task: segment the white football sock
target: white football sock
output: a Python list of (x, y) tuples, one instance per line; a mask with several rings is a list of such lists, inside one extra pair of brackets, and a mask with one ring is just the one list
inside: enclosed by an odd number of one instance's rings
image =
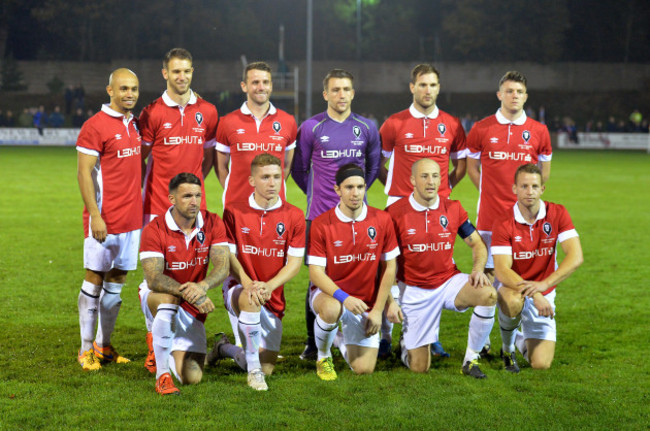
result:
[(405, 346), (405, 344), (403, 338), (401, 338), (400, 341), (401, 355), (401, 359), (403, 363), (406, 367), (410, 369), (409, 359), (408, 355), (408, 351)]
[(244, 348), (248, 372), (262, 367), (261, 366), (259, 356), (259, 348), (261, 340), (261, 327), (260, 318), (261, 312), (251, 312), (241, 311), (238, 320), (238, 327), (240, 334), (240, 336), (244, 344)]
[(521, 319), (521, 315), (514, 317), (510, 317), (506, 315), (499, 309), (498, 313), (498, 317), (501, 335), (502, 339), (502, 348), (503, 352), (509, 354), (515, 352), (515, 344), (516, 330), (519, 326)]
[(243, 348), (243, 344), (239, 333), (238, 326), (239, 321), (237, 316), (234, 315), (229, 312), (228, 311), (228, 315), (235, 340), (235, 345)]
[(84, 352), (92, 348), (98, 314), (99, 299), (102, 286), (93, 284), (84, 280), (82, 284), (78, 298), (79, 321), (81, 340), (81, 351)]
[(489, 342), (489, 335), (494, 323), (495, 306), (475, 306), (469, 323), (468, 340), (468, 345), (466, 351), (464, 362), (470, 361), (478, 358), (481, 351), (487, 342)]
[[(143, 304), (142, 298), (141, 300), (141, 310), (143, 313), (147, 330), (147, 332), (151, 332), (152, 330), (153, 319), (152, 315), (149, 311), (149, 307), (145, 300)], [(145, 279), (139, 286), (139, 289), (148, 289), (148, 285)]]
[(331, 347), (337, 333), (336, 329), (338, 326), (338, 322), (330, 324), (322, 320), (318, 314), (314, 322), (314, 327), (315, 343), (318, 350), (318, 361), (331, 356)]
[(99, 323), (95, 342), (101, 347), (105, 347), (111, 344), (110, 338), (113, 331), (122, 302), (120, 294), (124, 283), (113, 283), (104, 281), (102, 290), (99, 301)]
[(516, 347), (520, 352), (524, 358), (527, 362), (530, 362), (528, 355), (527, 346), (526, 341), (521, 331), (516, 329), (515, 334), (515, 343)]
[(152, 324), (153, 346), (156, 359), (156, 378), (158, 379), (161, 375), (170, 371), (170, 356), (174, 334), (173, 329), (173, 322), (176, 317), (178, 305), (172, 304), (160, 304), (158, 308)]

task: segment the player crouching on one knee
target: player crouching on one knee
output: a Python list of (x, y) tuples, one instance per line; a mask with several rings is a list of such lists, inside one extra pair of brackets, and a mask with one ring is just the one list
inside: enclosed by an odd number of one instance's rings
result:
[(229, 313), (237, 319), (237, 329), (244, 346), (248, 376), (248, 385), (257, 390), (268, 390), (265, 377), (272, 373), (279, 353), (282, 334), (282, 319), (286, 305), (284, 294), (284, 285), (299, 273), (304, 254), (305, 234), (305, 222), (302, 210), (282, 200), (279, 195), (283, 184), (282, 160), (272, 155), (264, 153), (256, 156), (252, 161), (249, 182), (254, 191), (245, 202), (232, 202), (225, 205), (224, 217), (231, 253), (230, 257), (231, 275), (223, 284), (224, 300)]
[[(493, 319), (485, 317), (480, 307), (493, 307), (496, 302), (496, 292), (484, 272), (487, 256), (486, 246), (459, 202), (438, 195), (441, 179), (440, 166), (432, 159), (424, 158), (413, 163), (411, 170), (411, 180), (414, 190), (411, 195), (389, 206), (386, 210), (392, 217), (401, 252), (399, 257), (397, 278), (400, 291), (400, 302), (405, 321), (403, 325), (402, 360), (414, 372), (428, 372), (431, 360), (430, 345), (437, 340), (442, 309), (463, 312), (470, 307), (475, 307), (469, 326), (467, 348), (461, 370), (463, 374), (478, 378), (486, 378), (478, 365), (478, 360), (493, 323)], [(473, 265), (471, 274), (464, 274), (459, 271), (453, 259), (454, 246), (457, 233), (472, 250)]]
[[(229, 271), (229, 253), (225, 227), (218, 215), (205, 211), (200, 211), (201, 195), (201, 180), (191, 173), (180, 173), (169, 182), (169, 197), (172, 207), (161, 217), (157, 217), (143, 229), (140, 254), (144, 274), (148, 287), (141, 287), (140, 294), (142, 308), (146, 316), (153, 320), (152, 328), (153, 344), (156, 360), (156, 390), (160, 395), (178, 394), (179, 390), (174, 385), (170, 370), (182, 384), (195, 384), (201, 382), (206, 352), (206, 337), (204, 323), (208, 313), (214, 310), (214, 305), (207, 295), (207, 291), (222, 283)], [(210, 261), (214, 267), (207, 275)]]
[[(322, 380), (333, 380), (337, 378), (333, 365), (330, 349), (337, 334), (338, 323), (341, 322), (343, 339), (338, 344), (345, 359), (356, 374), (368, 374), (373, 372), (376, 364), (382, 313), (388, 300), (388, 314), (392, 321), (398, 321), (399, 309), (390, 297), (390, 289), (395, 276), (395, 259), (399, 252), (391, 219), (385, 212), (364, 204), (366, 185), (363, 170), (354, 164), (343, 165), (337, 172), (334, 189), (340, 199), (339, 205), (315, 218), (311, 226), (308, 257), (310, 276), (312, 283), (310, 303), (316, 315), (314, 326), (316, 346), (318, 350), (317, 373)], [(381, 263), (379, 282), (376, 277)]]
[[(519, 167), (515, 173), (513, 191), (518, 197), (514, 207), (494, 223), (491, 249), (494, 259), (496, 276), (503, 285), (498, 291), (499, 322), (503, 344), (501, 353), (506, 370), (515, 373), (519, 371), (515, 355), (515, 345), (534, 369), (549, 369), (554, 358), (556, 339), (555, 304), (556, 285), (569, 277), (583, 262), (581, 243), (568, 212), (564, 206), (540, 200), (545, 188), (540, 170), (536, 165), (528, 164)], [(561, 263), (557, 266), (556, 251), (559, 242), (565, 255)]]

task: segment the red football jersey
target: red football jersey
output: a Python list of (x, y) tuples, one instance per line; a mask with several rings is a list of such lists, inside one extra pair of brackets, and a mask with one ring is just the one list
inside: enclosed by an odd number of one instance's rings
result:
[[(182, 284), (188, 282), (199, 282), (205, 279), (209, 265), (209, 251), (211, 246), (227, 246), (228, 242), (224, 222), (215, 214), (205, 211), (200, 212), (197, 216), (195, 228), (188, 237), (178, 227), (171, 214), (171, 209), (166, 212), (164, 217), (158, 217), (142, 229), (140, 249), (140, 260), (155, 257), (162, 257), (165, 261), (165, 266), (163, 274)], [(199, 313), (197, 307), (183, 300), (181, 306), (201, 321), (205, 321), (206, 315)]]
[[(578, 236), (567, 210), (562, 205), (542, 201), (536, 221), (531, 225), (525, 220), (516, 204), (505, 216), (501, 216), (494, 224), (492, 235), (491, 254), (496, 255), (511, 255), (513, 259), (512, 269), (525, 280), (534, 281), (542, 281), (557, 269), (556, 254), (556, 244)], [(552, 291), (557, 286), (553, 286), (543, 293), (545, 295)]]
[[(118, 234), (132, 231), (141, 228), (142, 202), (140, 198), (141, 162), (141, 138), (133, 116), (126, 117), (122, 114), (113, 110), (107, 104), (102, 106), (101, 111), (94, 115), (84, 123), (77, 139), (76, 148), (79, 152), (99, 158), (92, 174), (95, 185), (96, 201), (109, 234)], [(83, 217), (85, 236), (90, 236), (90, 215), (84, 206)]]
[[(192, 93), (185, 108), (177, 104), (166, 93), (147, 106), (141, 113), (139, 121), (144, 145), (152, 146), (145, 175), (143, 195), (145, 215), (162, 215), (171, 205), (168, 199), (168, 182), (176, 175), (182, 172), (189, 172), (203, 180), (202, 168), (204, 149), (215, 146), (215, 141), (218, 116), (216, 107)], [(202, 193), (204, 197), (201, 202), (201, 209), (206, 210), (205, 188), (202, 183)]]
[(459, 201), (439, 197), (433, 207), (425, 207), (419, 204), (412, 195), (407, 199), (402, 199), (389, 206), (386, 210), (392, 217), (401, 253), (397, 260), (398, 264), (397, 279), (409, 285), (427, 289), (436, 289), (454, 275), (460, 272), (453, 259), (454, 246), (458, 228), (468, 221), (468, 215), (461, 205)]
[[(288, 256), (303, 257), (305, 250), (305, 224), (304, 213), (298, 208), (279, 199), (277, 203), (268, 209), (261, 208), (250, 195), (248, 202), (232, 202), (225, 208), (223, 217), (226, 228), (231, 253), (235, 253), (245, 272), (252, 280), (267, 281), (274, 277), (286, 265)], [(284, 316), (286, 305), (283, 285), (272, 291), (272, 297), (263, 305), (280, 319)], [(234, 279), (229, 281), (228, 287), (232, 287), (239, 283)]]
[(308, 257), (308, 265), (324, 266), (326, 273), (340, 289), (353, 296), (362, 300), (371, 308), (374, 304), (379, 289), (378, 271), (380, 259), (386, 261), (396, 258), (400, 254), (391, 218), (386, 212), (363, 204), (362, 214), (354, 221), (342, 213), (338, 206), (322, 214), (313, 220), (310, 230)]
[[(280, 158), (284, 172), (285, 152), (295, 148), (297, 129), (296, 123), (293, 117), (284, 111), (277, 109), (271, 104), (268, 114), (260, 121), (255, 118), (244, 102), (241, 108), (227, 115), (221, 120), (217, 132), (217, 151), (230, 154), (230, 167), (224, 190), (223, 199), (224, 206), (232, 202), (247, 202), (249, 196), (253, 191), (253, 187), (249, 185), (248, 179), (251, 171), (251, 161), (259, 154), (268, 153)], [(279, 195), (284, 200), (285, 192), (284, 181)]]
[(549, 133), (547, 127), (523, 114), (514, 123), (504, 117), (499, 110), (495, 115), (486, 118), (475, 124), (469, 132), (467, 141), (468, 157), (480, 159), (481, 169), (477, 222), (477, 228), (482, 231), (491, 231), (494, 221), (517, 201), (516, 195), (512, 191), (516, 169), (521, 165), (529, 163), (537, 164), (539, 160), (545, 162), (552, 160), (552, 149)]
[(408, 109), (392, 115), (384, 123), (380, 130), (383, 156), (390, 157), (385, 192), (388, 196), (408, 197), (413, 190), (410, 180), (412, 164), (422, 158), (429, 158), (435, 161), (440, 165), (441, 179), (439, 194), (444, 197), (448, 197), (451, 192), (448, 179), (450, 159), (460, 159), (466, 157), (465, 151), (466, 147), (465, 133), (459, 120), (447, 113), (436, 108), (428, 118), (412, 106)]

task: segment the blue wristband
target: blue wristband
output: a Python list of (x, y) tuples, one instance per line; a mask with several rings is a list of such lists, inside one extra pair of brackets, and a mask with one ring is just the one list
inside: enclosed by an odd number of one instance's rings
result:
[(338, 289), (334, 292), (333, 296), (335, 299), (342, 303), (346, 300), (345, 299), (349, 297), (349, 294), (340, 289)]

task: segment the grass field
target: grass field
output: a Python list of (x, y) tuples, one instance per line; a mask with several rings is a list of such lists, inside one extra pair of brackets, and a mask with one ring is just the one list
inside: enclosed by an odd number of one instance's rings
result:
[[(650, 334), (648, 321), (650, 266), (648, 222), (650, 218), (650, 156), (643, 153), (611, 152), (556, 152), (546, 198), (566, 205), (580, 234), (585, 257), (585, 264), (557, 289), (558, 342), (555, 360), (550, 371), (534, 371), (525, 365), (519, 375), (509, 375), (498, 360), (481, 366), (489, 378), (480, 382), (458, 374), (466, 344), (468, 315), (444, 312), (440, 336), (452, 358), (434, 362), (430, 373), (418, 376), (404, 368), (396, 357), (381, 362), (372, 376), (354, 376), (339, 355), (334, 359), (340, 376), (336, 382), (320, 382), (312, 364), (298, 360), (304, 338), (303, 308), (307, 269), (286, 287), (288, 306), (284, 323), (283, 356), (265, 394), (248, 389), (245, 376), (232, 363), (222, 362), (207, 371), (200, 386), (182, 387), (182, 396), (161, 398), (153, 391), (154, 379), (142, 366), (146, 353), (144, 321), (138, 305), (137, 286), (142, 278), (140, 269), (130, 274), (122, 296), (124, 301), (112, 343), (133, 362), (123, 366), (109, 365), (94, 373), (82, 373), (75, 356), (79, 345), (77, 297), (83, 275), (82, 252), (81, 200), (76, 183), (76, 156), (74, 148), (0, 148), (0, 295), (2, 307), (0, 322), (0, 429), (305, 429), (649, 429), (650, 371), (647, 362)], [(453, 191), (474, 219), (477, 193), (467, 178)], [(230, 330), (225, 310), (220, 307), (206, 322), (208, 333)], [(207, 185), (208, 207), (220, 214), (220, 189), (213, 174)], [(456, 257), (461, 271), (470, 268), (469, 248), (458, 244)], [(383, 207), (386, 197), (377, 185), (369, 193), (370, 204)], [(292, 183), (288, 199), (304, 208), (304, 197)], [(501, 345), (497, 327), (492, 332), (493, 346)], [(222, 304), (219, 290), (212, 292), (215, 303)]]

